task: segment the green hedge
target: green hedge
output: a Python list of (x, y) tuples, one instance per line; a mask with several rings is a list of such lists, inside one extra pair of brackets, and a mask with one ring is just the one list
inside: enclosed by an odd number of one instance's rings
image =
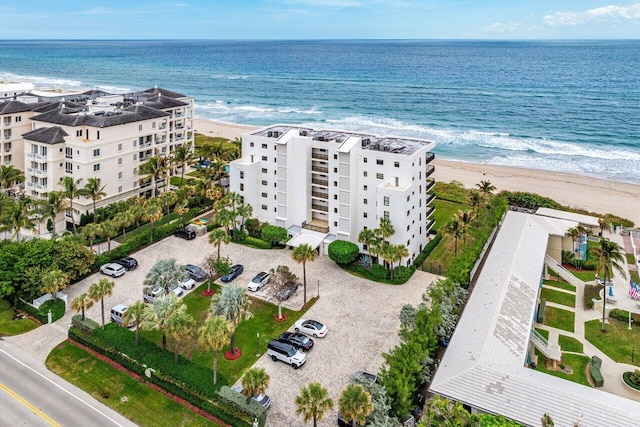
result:
[(93, 331), (100, 328), (100, 326), (98, 323), (87, 317), (83, 321), (82, 315), (78, 314), (72, 317), (72, 326), (87, 333), (93, 333)]
[(338, 264), (349, 264), (353, 262), (358, 258), (359, 252), (359, 247), (355, 244), (351, 242), (343, 240), (335, 240), (329, 244), (328, 249), (328, 254), (329, 258)]
[(56, 321), (64, 316), (66, 308), (66, 304), (63, 300), (59, 298), (55, 300), (50, 300), (43, 303), (38, 309), (38, 314), (44, 318), (48, 320), (48, 313), (51, 309), (52, 317), (52, 322)]
[(261, 426), (263, 426), (266, 421), (267, 409), (259, 403), (252, 399), (245, 396), (226, 386), (222, 386), (218, 391), (218, 395), (221, 401), (226, 403), (241, 412), (248, 414), (253, 418), (259, 420)]
[(271, 249), (272, 247), (271, 243), (268, 242), (261, 239), (256, 238), (249, 236), (247, 236), (244, 240), (236, 242), (237, 243), (245, 246), (252, 247), (259, 249)]
[(36, 308), (26, 303), (21, 300), (17, 300), (16, 304), (16, 308), (27, 313), (37, 319), (44, 324), (48, 323), (48, 316), (42, 316)]
[(439, 232), (437, 232), (433, 239), (429, 241), (423, 250), (416, 258), (414, 261), (414, 266), (417, 268), (421, 268), (427, 258), (442, 239), (442, 234)]
[(407, 282), (415, 272), (416, 268), (412, 265), (411, 267), (399, 266), (394, 268), (393, 278), (393, 282), (397, 284), (403, 284)]

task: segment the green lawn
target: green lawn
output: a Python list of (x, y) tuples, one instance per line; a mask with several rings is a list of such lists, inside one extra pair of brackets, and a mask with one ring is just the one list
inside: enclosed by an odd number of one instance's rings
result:
[(570, 307), (575, 307), (575, 295), (562, 292), (543, 287), (541, 291), (541, 297), (548, 301)]
[(538, 363), (536, 367), (536, 370), (561, 378), (574, 382), (588, 386), (591, 386), (588, 380), (586, 370), (588, 364), (591, 359), (587, 356), (576, 355), (570, 354), (563, 354), (562, 359), (562, 364), (569, 367), (573, 370), (573, 374), (567, 374), (560, 371), (555, 371), (547, 370), (545, 366), (545, 357), (536, 349), (536, 353), (538, 356)]
[(629, 331), (627, 322), (622, 322), (611, 318), (606, 325), (606, 333), (601, 333), (601, 320), (593, 320), (585, 323), (585, 338), (591, 343), (616, 362), (631, 364), (631, 356), (633, 347), (636, 347), (633, 364), (640, 367), (640, 326), (633, 326)]
[(569, 352), (582, 353), (584, 352), (582, 343), (576, 339), (572, 337), (564, 335), (559, 335), (559, 344), (563, 352)]
[(553, 287), (559, 288), (570, 291), (575, 292), (576, 290), (575, 286), (563, 281), (548, 280), (544, 280), (542, 284), (547, 285)]
[(470, 205), (462, 204), (436, 198), (433, 203), (435, 208), (432, 218), (436, 221), (432, 230), (436, 231), (445, 225), (458, 211), (463, 210), (471, 210), (472, 208)]
[(13, 320), (13, 311), (9, 302), (0, 298), (0, 336), (7, 336), (18, 335), (32, 330), (38, 327), (39, 325), (31, 319), (25, 318), (26, 319)]
[(569, 271), (579, 279), (583, 281), (583, 282), (587, 282), (594, 281), (595, 279), (595, 270), (573, 270), (573, 269)]
[[(214, 426), (218, 425), (204, 418), (126, 374), (99, 360), (85, 351), (67, 342), (63, 342), (51, 352), (47, 358), (46, 365), (48, 369), (87, 392), (97, 399), (137, 424), (143, 426)], [(126, 401), (122, 400), (126, 395)]]
[(545, 318), (545, 324), (548, 326), (564, 330), (574, 333), (575, 313), (573, 312), (553, 307), (546, 307)]
[(549, 335), (549, 331), (545, 329), (543, 329), (535, 328), (536, 331), (548, 341)]

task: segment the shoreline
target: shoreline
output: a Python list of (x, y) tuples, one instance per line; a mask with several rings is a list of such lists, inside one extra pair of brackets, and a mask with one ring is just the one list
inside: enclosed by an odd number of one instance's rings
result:
[[(437, 158), (434, 160), (435, 170), (433, 177), (440, 182), (460, 181), (465, 187), (472, 188), (481, 181), (489, 181), (496, 187), (496, 191), (504, 190), (529, 192), (548, 197), (565, 206), (582, 209), (601, 214), (610, 213), (633, 221), (636, 225), (640, 224), (640, 185), (596, 178), (570, 173), (476, 163)], [(218, 136), (233, 140), (241, 137), (243, 133), (260, 128), (256, 126), (219, 122), (209, 119), (195, 117), (194, 128), (199, 133), (209, 136)]]

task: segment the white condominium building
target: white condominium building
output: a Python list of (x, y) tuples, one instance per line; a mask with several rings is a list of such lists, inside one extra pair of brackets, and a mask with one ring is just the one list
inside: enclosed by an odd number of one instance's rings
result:
[(358, 235), (364, 228), (375, 229), (381, 218), (389, 218), (396, 231), (388, 242), (407, 246), (409, 257), (402, 260), (401, 265), (409, 265), (422, 250), (427, 240), (428, 233), (433, 224), (433, 195), (428, 192), (436, 184), (430, 176), (434, 170), (432, 166), (434, 142), (417, 139), (378, 136), (349, 132), (318, 130), (310, 128), (284, 125), (277, 125), (244, 134), (242, 140), (242, 158), (230, 163), (230, 189), (242, 196), (253, 208), (253, 214), (262, 221), (285, 227), (293, 234), (303, 228), (327, 234), (325, 242), (337, 239), (358, 243)]
[[(139, 166), (153, 155), (168, 156), (177, 146), (193, 142), (193, 98), (157, 87), (141, 92), (115, 95), (99, 91), (61, 93), (57, 91), (35, 91), (0, 101), (0, 122), (2, 133), (2, 164), (13, 164), (25, 172), (25, 194), (34, 198), (42, 198), (46, 192), (62, 189), (58, 182), (66, 176), (81, 180), (79, 188), (91, 177), (99, 178), (108, 196), (97, 202), (98, 207), (134, 196), (151, 196), (153, 182), (139, 173)], [(82, 214), (92, 209), (93, 200), (82, 197), (73, 203), (75, 208)], [(158, 182), (159, 188), (165, 182)]]

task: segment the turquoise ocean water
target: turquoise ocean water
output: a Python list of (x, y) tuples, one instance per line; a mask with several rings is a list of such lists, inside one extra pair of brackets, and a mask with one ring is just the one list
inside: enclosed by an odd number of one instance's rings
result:
[(286, 123), (425, 138), (438, 142), (437, 153), (441, 158), (554, 170), (640, 184), (640, 41), (235, 41), (0, 41), (0, 78), (76, 88), (99, 88), (114, 92), (143, 89), (157, 85), (196, 97), (196, 116), (220, 121), (256, 125)]

